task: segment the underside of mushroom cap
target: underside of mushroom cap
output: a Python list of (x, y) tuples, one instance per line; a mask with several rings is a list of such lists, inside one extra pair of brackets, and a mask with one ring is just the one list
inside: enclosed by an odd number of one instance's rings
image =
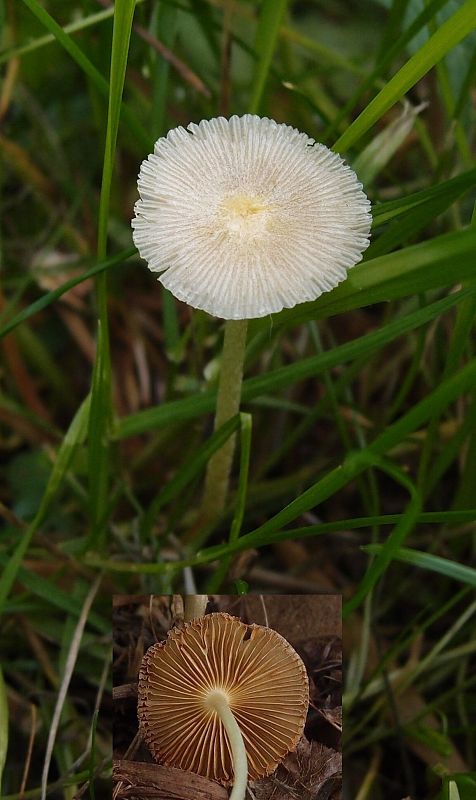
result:
[(172, 766), (198, 773), (225, 784), (230, 784), (233, 779), (232, 757), (224, 727), (218, 716), (207, 704), (207, 697), (216, 690), (223, 691), (242, 733), (248, 758), (248, 775), (250, 780), (270, 774), (290, 750), (294, 749), (303, 731), (307, 712), (309, 693), (307, 674), (303, 662), (288, 642), (274, 630), (254, 624), (249, 625), (225, 613), (216, 613), (202, 617), (170, 632), (166, 641), (152, 646), (144, 657), (139, 675), (139, 692), (138, 713), (142, 735), (155, 759), (166, 766)]

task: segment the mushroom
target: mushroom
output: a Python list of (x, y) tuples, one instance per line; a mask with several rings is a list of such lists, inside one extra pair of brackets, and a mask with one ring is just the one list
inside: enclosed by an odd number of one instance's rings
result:
[(221, 117), (174, 129), (156, 142), (154, 151), (141, 165), (138, 183), (139, 195), (132, 222), (134, 243), (152, 271), (160, 274), (159, 280), (179, 299), (218, 317), (234, 321), (262, 317), (316, 298), (345, 279), (348, 269), (360, 261), (368, 244), (371, 221), (370, 204), (356, 175), (340, 156), (293, 127), (251, 114), (228, 119)]
[(153, 756), (160, 763), (197, 773), (226, 785), (234, 784), (229, 800), (242, 800), (245, 796), (247, 781), (272, 773), (288, 752), (294, 749), (303, 732), (309, 700), (308, 678), (303, 662), (288, 642), (274, 630), (254, 624), (247, 624), (225, 613), (212, 613), (170, 631), (167, 640), (153, 645), (144, 656), (139, 674), (138, 713), (141, 733)]
[[(220, 117), (175, 128), (155, 143), (154, 152), (142, 162), (138, 180), (139, 199), (135, 205), (132, 223), (134, 244), (152, 272), (159, 273), (158, 280), (178, 298), (193, 307), (227, 320), (217, 396), (215, 429), (226, 423), (239, 409), (248, 319), (263, 317), (319, 297), (342, 282), (368, 246), (371, 223), (370, 204), (355, 173), (340, 156), (293, 127), (251, 114), (228, 118)], [(203, 523), (219, 518), (225, 506), (234, 447), (234, 435), (209, 459), (202, 508)]]

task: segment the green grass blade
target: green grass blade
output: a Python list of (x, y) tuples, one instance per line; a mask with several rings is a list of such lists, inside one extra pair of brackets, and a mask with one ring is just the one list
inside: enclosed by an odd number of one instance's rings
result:
[(126, 438), (171, 424), (183, 422), (200, 416), (214, 410), (216, 398), (216, 390), (208, 390), (198, 395), (168, 402), (163, 405), (152, 407), (128, 416), (115, 423), (114, 438), (120, 439)]
[(282, 25), (280, 30), (281, 36), (300, 47), (308, 51), (317, 62), (322, 64), (327, 69), (329, 66), (349, 72), (361, 78), (366, 77), (367, 73), (366, 69), (362, 66), (353, 62), (350, 58), (346, 58), (337, 47), (332, 48), (327, 45), (288, 26)]
[(383, 456), (430, 418), (436, 410), (445, 408), (463, 393), (476, 386), (476, 359), (473, 359), (459, 372), (440, 385), (402, 417), (375, 438), (366, 448), (349, 454), (340, 466), (330, 472), (260, 527), (254, 531), (263, 535), (280, 529), (333, 495), (351, 480), (373, 465), (378, 464)]
[(244, 516), (246, 503), (246, 498), (248, 486), (249, 468), (251, 453), (252, 421), (252, 415), (241, 412), (240, 417), (240, 467), (236, 500), (236, 506), (230, 533), (230, 541), (233, 542), (237, 540), (240, 534)]
[(255, 47), (257, 58), (253, 80), (253, 91), (248, 111), (253, 114), (259, 113), (265, 86), (278, 36), (280, 26), (287, 4), (287, 0), (262, 0), (258, 25), (256, 34)]
[(372, 229), (401, 216), (412, 210), (425, 205), (437, 199), (443, 200), (448, 194), (454, 200), (476, 185), (476, 169), (471, 169), (429, 188), (407, 195), (399, 199), (376, 204), (372, 209)]
[[(46, 601), (51, 605), (70, 615), (75, 618), (79, 617), (80, 608), (78, 605), (78, 598), (61, 589), (52, 581), (44, 578), (32, 571), (19, 566), (16, 576), (16, 580), (23, 585), (26, 589), (37, 597)], [(98, 614), (91, 612), (89, 619), (90, 624), (102, 633), (106, 633), (111, 629), (108, 621)], [(7, 562), (7, 558), (2, 554), (0, 554), (0, 565), (4, 566)]]
[[(110, 444), (110, 430), (112, 417), (111, 396), (111, 371), (109, 343), (106, 272), (100, 272), (97, 278), (98, 324), (98, 344), (92, 384), (89, 436), (89, 477), (91, 517), (93, 526), (89, 542), (92, 548), (104, 545), (104, 531), (101, 526), (108, 499)], [(99, 262), (106, 258), (111, 188), (124, 83), (135, 4), (135, 0), (117, 0), (115, 6), (111, 58), (109, 104), (99, 210), (97, 256)]]
[[(459, 582), (467, 584), (469, 586), (476, 587), (476, 569), (467, 565), (452, 561), (442, 557), (408, 548), (399, 548), (392, 555), (392, 559), (443, 575)], [(362, 550), (373, 555), (379, 555), (383, 546), (379, 544), (368, 545), (362, 546)]]
[(448, 208), (471, 187), (462, 188), (464, 184), (460, 183), (447, 188), (447, 192), (441, 192), (404, 214), (399, 216), (398, 220), (393, 221), (378, 239), (371, 243), (366, 255), (369, 260), (376, 257), (386, 254), (400, 245), (405, 243), (413, 236), (428, 225)]
[[(296, 362), (288, 366), (271, 371), (266, 374), (245, 380), (243, 384), (242, 401), (249, 401), (268, 393), (272, 393), (297, 381), (316, 376), (327, 370), (362, 356), (369, 355), (400, 336), (436, 318), (466, 298), (475, 294), (476, 287), (463, 290), (391, 322), (384, 327), (369, 334), (320, 354)], [(210, 390), (199, 395), (171, 402), (133, 414), (121, 420), (116, 424), (115, 437), (119, 439), (131, 437), (175, 422), (182, 422), (200, 416), (213, 410), (216, 392)]]
[[(34, 39), (23, 45), (12, 47), (0, 53), (0, 64), (6, 63), (13, 58), (18, 58), (54, 42), (57, 37), (52, 33)], [(73, 22), (63, 27), (62, 31), (66, 34), (74, 33), (95, 25), (112, 16), (114, 12), (113, 7), (108, 8), (94, 13)], [(35, 14), (44, 25), (46, 19)]]
[(168, 358), (173, 361), (179, 359), (180, 345), (180, 329), (177, 308), (177, 303), (172, 293), (163, 286), (161, 291), (162, 297), (162, 321), (164, 336), (165, 350)]
[(150, 505), (141, 526), (143, 538), (147, 537), (150, 530), (162, 507), (176, 498), (204, 469), (210, 458), (238, 429), (240, 425), (240, 415), (235, 415), (210, 436), (207, 440), (196, 452), (193, 458), (187, 461), (178, 471), (171, 480), (159, 493)]
[[(449, 0), (430, 0), (419, 15), (415, 18), (408, 28), (394, 40), (383, 46), (377, 64), (370, 74), (362, 81), (356, 91), (344, 106), (325, 133), (325, 141), (339, 129), (339, 125), (357, 105), (366, 92), (376, 84), (379, 79), (396, 58), (412, 40), (427, 24), (437, 12)], [(398, 4), (394, 3), (389, 14), (396, 13), (399, 22), (402, 19)]]
[(3, 327), (0, 331), (0, 339), (4, 337), (22, 323), (46, 308), (68, 291), (86, 280), (114, 266), (120, 265), (136, 254), (136, 247), (130, 247), (113, 256), (98, 263), (80, 275), (72, 278), (65, 282), (60, 287), (45, 294), (20, 312)]
[[(167, 60), (154, 51), (150, 53), (153, 88), (153, 100), (150, 112), (150, 124), (154, 140), (165, 134), (166, 103), (168, 90), (170, 66)], [(154, 6), (152, 14), (151, 29), (162, 43), (167, 47), (173, 49), (178, 27), (178, 9), (163, 2)]]
[(102, 318), (98, 323), (97, 349), (91, 388), (91, 409), (89, 419), (88, 441), (89, 497), (92, 528), (88, 541), (88, 546), (92, 548), (99, 547), (104, 543), (104, 532), (101, 527), (108, 501), (109, 485), (110, 434), (112, 421), (111, 406), (111, 370), (107, 329), (104, 331)]
[(355, 610), (372, 590), (391, 563), (395, 553), (402, 545), (414, 527), (422, 508), (422, 497), (414, 485), (402, 471), (389, 462), (382, 459), (374, 465), (386, 472), (408, 490), (410, 494), (410, 501), (403, 515), (382, 546), (376, 558), (371, 562), (354, 595), (343, 607), (343, 618), (347, 617), (351, 611)]
[(412, 87), (456, 45), (470, 33), (476, 26), (476, 0), (467, 0), (431, 37), (405, 64), (366, 107), (345, 132), (336, 142), (333, 148), (336, 152), (342, 153), (357, 143), (362, 136)]
[(100, 92), (107, 95), (109, 91), (108, 84), (106, 80), (72, 39), (37, 0), (23, 0), (23, 1), (40, 22), (54, 37), (68, 53), (93, 83)]
[[(403, 514), (393, 514), (349, 519), (291, 529), (261, 532), (257, 530), (241, 536), (234, 542), (211, 546), (199, 551), (196, 555), (180, 561), (155, 564), (98, 559), (92, 556), (86, 558), (87, 564), (115, 572), (122, 572), (132, 574), (176, 573), (186, 567), (194, 567), (225, 558), (232, 554), (255, 548), (266, 546), (278, 542), (309, 538), (349, 529), (370, 528), (376, 525), (397, 525), (403, 518)], [(476, 509), (461, 511), (421, 512), (416, 519), (417, 524), (464, 524), (476, 521)]]
[[(76, 786), (88, 780), (89, 776), (89, 769), (76, 772), (49, 783), (49, 790), (54, 791), (54, 790), (63, 791), (65, 787)], [(26, 791), (21, 795), (17, 792), (13, 794), (2, 796), (2, 800), (38, 800), (41, 794), (41, 787), (37, 787)]]
[[(474, 274), (474, 254), (476, 250), (476, 229), (469, 228), (442, 235), (421, 243), (361, 263), (351, 269), (346, 280), (329, 293), (322, 295), (316, 302), (302, 304), (293, 309), (284, 310), (274, 318), (274, 331), (279, 328), (329, 316), (380, 302), (393, 300), (433, 289), (451, 286), (456, 282), (471, 279)], [(267, 322), (260, 320), (251, 331), (263, 329)]]
[(384, 232), (369, 248), (368, 254), (369, 260), (376, 258), (386, 254), (404, 244), (413, 236), (424, 228), (442, 213), (450, 207), (459, 195), (452, 196), (448, 193), (446, 196), (434, 199), (401, 217), (390, 225)]
[[(388, 515), (376, 515), (346, 519), (325, 523), (320, 523), (303, 527), (276, 531), (271, 534), (267, 533), (264, 535), (253, 532), (244, 535), (239, 538), (239, 544), (235, 543), (228, 548), (234, 553), (250, 548), (265, 546), (270, 543), (309, 538), (320, 535), (349, 530), (399, 524), (403, 518), (403, 514), (392, 514)], [(476, 521), (476, 509), (461, 511), (421, 512), (415, 521), (419, 524), (451, 525), (460, 524)], [(213, 546), (202, 551), (202, 555), (207, 554), (214, 550)], [(226, 544), (218, 547), (227, 548)]]
[[(449, 440), (445, 441), (445, 445), (441, 450), (431, 461), (431, 465), (424, 485), (424, 496), (428, 496), (453, 463), (457, 464), (464, 447), (467, 455), (459, 487), (460, 492), (466, 484), (465, 476), (468, 471), (470, 492), (467, 496), (467, 501), (463, 507), (471, 506), (474, 493), (474, 476), (476, 472), (468, 462), (468, 455), (471, 451), (471, 439), (476, 429), (476, 401), (473, 401), (466, 412), (459, 426)], [(458, 507), (454, 502), (453, 507)]]
[[(449, 559), (436, 556), (431, 553), (424, 553), (419, 550), (414, 550), (408, 547), (400, 547), (392, 554), (392, 558), (397, 561), (434, 572), (470, 586), (476, 587), (476, 569)], [(382, 549), (382, 545), (378, 544), (370, 544), (366, 545), (362, 545), (361, 550), (372, 555), (379, 555)]]
[(2, 613), (4, 604), (8, 596), (24, 556), (32, 538), (44, 521), (51, 505), (56, 496), (79, 446), (85, 441), (90, 408), (90, 396), (88, 395), (79, 408), (58, 450), (55, 462), (39, 507), (36, 515), (21, 537), (0, 578), (0, 616)]
[(72, 633), (65, 663), (62, 672), (61, 681), (56, 699), (53, 715), (49, 727), (42, 772), (41, 785), (41, 800), (46, 800), (48, 777), (56, 737), (60, 723), (62, 711), (67, 700), (68, 690), (73, 674), (85, 628), (92, 604), (100, 586), (102, 575), (98, 575), (89, 590), (80, 610), (79, 618)]
[(2, 780), (4, 767), (6, 762), (6, 758), (8, 749), (9, 719), (9, 713), (6, 689), (1, 664), (0, 666), (0, 792), (1, 794)]
[[(252, 532), (256, 536), (261, 536), (263, 544), (268, 543), (275, 532), (279, 531), (298, 517), (307, 512), (335, 494), (349, 482), (370, 467), (380, 463), (383, 456), (409, 436), (436, 413), (440, 412), (467, 391), (472, 391), (476, 386), (476, 359), (472, 359), (465, 367), (442, 383), (409, 411), (375, 438), (367, 447), (349, 454), (340, 465), (310, 487), (265, 523)], [(161, 571), (174, 570), (201, 562), (193, 560), (177, 562), (172, 565), (153, 565), (151, 570), (144, 569), (144, 565), (116, 565), (112, 562), (93, 559), (87, 562), (96, 566), (134, 572)], [(402, 516), (402, 524), (414, 523), (418, 518), (415, 501), (408, 513)], [(219, 551), (221, 556), (230, 554), (230, 545), (225, 545), (223, 550)], [(213, 552), (214, 558), (219, 557), (217, 549), (211, 548), (208, 553)], [(153, 566), (161, 568), (156, 570)]]
[(116, 0), (114, 18), (110, 75), (108, 117), (99, 212), (98, 239), (98, 258), (104, 258), (106, 254), (108, 219), (111, 186), (115, 157), (116, 146), (129, 46), (133, 18), (135, 6), (135, 0)]
[(465, 105), (473, 84), (476, 71), (476, 48), (474, 48), (472, 56), (467, 65), (466, 73), (461, 85), (461, 89), (454, 108), (453, 115), (454, 119), (459, 119), (464, 111)]
[[(461, 481), (455, 496), (453, 503), (453, 508), (466, 508), (473, 504), (474, 492), (474, 477), (476, 474), (476, 400), (469, 408), (466, 413), (466, 418), (469, 422), (471, 434), (467, 445), (463, 473), (461, 477)], [(432, 479), (431, 473), (428, 481)]]
[[(239, 537), (244, 516), (248, 485), (249, 467), (251, 451), (252, 419), (251, 414), (240, 413), (240, 467), (234, 514), (230, 530), (229, 540), (229, 544), (236, 542)], [(218, 592), (230, 566), (231, 555), (221, 561), (219, 566), (209, 581), (206, 589), (207, 593), (213, 593)]]
[[(68, 53), (92, 82), (101, 95), (106, 98), (109, 96), (109, 83), (68, 34), (51, 16), (37, 0), (22, 0), (42, 24), (54, 37)], [(124, 119), (131, 132), (146, 152), (151, 148), (151, 138), (138, 122), (136, 114), (130, 109), (124, 106)]]
[(93, 717), (91, 723), (91, 745), (89, 761), (89, 778), (90, 800), (95, 800), (95, 778), (96, 746), (96, 739), (97, 723), (100, 709), (96, 708), (93, 714)]

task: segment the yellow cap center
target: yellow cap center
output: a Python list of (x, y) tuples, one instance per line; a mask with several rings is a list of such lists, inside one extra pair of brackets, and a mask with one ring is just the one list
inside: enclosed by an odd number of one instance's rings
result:
[(230, 215), (240, 216), (244, 218), (258, 213), (266, 209), (265, 207), (260, 201), (255, 198), (244, 195), (238, 195), (226, 199), (223, 203), (223, 208), (229, 211)]
[(255, 197), (241, 194), (224, 199), (221, 205), (220, 210), (226, 229), (230, 232), (238, 234), (257, 234), (265, 229), (268, 216), (268, 209), (264, 203)]

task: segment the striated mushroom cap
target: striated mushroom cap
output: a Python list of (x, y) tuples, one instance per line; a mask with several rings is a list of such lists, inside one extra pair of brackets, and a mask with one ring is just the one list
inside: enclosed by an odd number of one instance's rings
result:
[(226, 694), (230, 708), (242, 732), (247, 754), (249, 781), (270, 774), (289, 751), (294, 749), (302, 734), (306, 718), (309, 696), (308, 678), (303, 662), (288, 642), (274, 630), (254, 624), (249, 625), (225, 613), (214, 613), (195, 620), (178, 629), (171, 630), (166, 641), (153, 645), (144, 656), (139, 674), (138, 713), (142, 735), (154, 758), (161, 763), (200, 774), (227, 785), (233, 781), (232, 756), (224, 726), (214, 710), (207, 707), (207, 698), (212, 691), (221, 690)]
[(152, 271), (160, 274), (159, 281), (178, 298), (215, 316), (230, 319), (258, 318), (312, 300), (329, 291), (346, 278), (347, 270), (359, 262), (368, 244), (371, 223), (370, 204), (356, 175), (340, 156), (293, 127), (248, 114), (243, 116), (221, 117), (174, 129), (156, 142), (154, 152), (142, 163), (138, 181), (139, 195), (132, 222), (134, 243)]

